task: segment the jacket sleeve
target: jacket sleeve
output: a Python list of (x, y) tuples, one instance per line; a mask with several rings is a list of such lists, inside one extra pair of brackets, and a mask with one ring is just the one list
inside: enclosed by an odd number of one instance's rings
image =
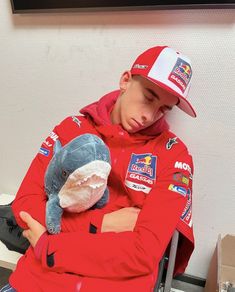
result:
[[(48, 137), (43, 142), (37, 154), (33, 160), (24, 178), (13, 202), (12, 206), (17, 222), (22, 228), (26, 229), (28, 228), (24, 222), (20, 219), (19, 214), (20, 211), (27, 211), (35, 219), (45, 226), (45, 212), (47, 197), (44, 187), (44, 178), (47, 167), (53, 155), (53, 147), (56, 140), (59, 139), (62, 145), (67, 143), (76, 136), (90, 130), (80, 125), (77, 117), (68, 117), (55, 127)], [(102, 222), (103, 215), (101, 211), (97, 210), (93, 210), (92, 212), (85, 212), (82, 214), (72, 214), (71, 219), (67, 216), (63, 216), (62, 221), (62, 231), (80, 230), (89, 230), (90, 222), (99, 228)]]
[(33, 160), (22, 182), (14, 200), (12, 206), (14, 214), (16, 218), (18, 224), (23, 228), (27, 228), (26, 224), (21, 220), (19, 216), (19, 212), (23, 210), (31, 214), (33, 218), (37, 220), (43, 225), (45, 226), (45, 210), (46, 202), (47, 198), (44, 189), (44, 176), (47, 166), (51, 159), (53, 154), (53, 146), (55, 141), (58, 137), (57, 132), (57, 126), (54, 129), (42, 144), (37, 154)]
[[(168, 165), (159, 175), (155, 188), (147, 195), (133, 232), (127, 232), (115, 233), (111, 232), (94, 234), (89, 234), (74, 232), (48, 236), (47, 241), (42, 250), (41, 259), (43, 267), (60, 273), (67, 272), (78, 274), (91, 277), (123, 279), (129, 277), (145, 275), (156, 271), (159, 262), (169, 242), (184, 209), (187, 203), (186, 193), (188, 188), (192, 186), (191, 179), (187, 180), (188, 184), (180, 180), (176, 181), (174, 175), (177, 171), (175, 167), (176, 160), (172, 160)], [(192, 175), (192, 162), (191, 157), (186, 150), (176, 157), (178, 161), (182, 161), (190, 167), (179, 171), (187, 178)]]

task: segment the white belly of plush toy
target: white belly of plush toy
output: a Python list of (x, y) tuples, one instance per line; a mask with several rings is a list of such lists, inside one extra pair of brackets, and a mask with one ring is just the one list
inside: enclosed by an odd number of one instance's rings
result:
[(107, 185), (107, 180), (111, 167), (108, 162), (96, 160), (89, 163), (80, 168), (77, 169), (70, 175), (58, 194), (60, 202), (60, 206), (64, 209), (71, 212), (81, 212), (88, 209), (92, 206), (102, 197)]

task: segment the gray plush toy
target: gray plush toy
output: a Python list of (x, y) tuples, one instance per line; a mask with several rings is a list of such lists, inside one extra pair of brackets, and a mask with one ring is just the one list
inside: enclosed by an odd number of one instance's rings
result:
[(107, 185), (107, 181), (111, 168), (110, 163), (110, 155), (109, 150), (102, 140), (98, 136), (91, 134), (85, 134), (75, 138), (63, 147), (62, 147), (60, 142), (57, 140), (54, 147), (54, 155), (48, 166), (45, 176), (45, 188), (48, 198), (46, 206), (46, 226), (49, 233), (54, 234), (59, 233), (61, 229), (61, 218), (64, 210), (71, 212), (81, 212), (90, 208), (101, 208), (107, 203), (109, 195)]

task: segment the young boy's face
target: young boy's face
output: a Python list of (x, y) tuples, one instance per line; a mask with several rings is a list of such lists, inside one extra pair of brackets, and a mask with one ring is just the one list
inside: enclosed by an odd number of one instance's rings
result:
[(159, 119), (167, 112), (171, 110), (173, 106), (177, 104), (178, 98), (159, 87), (147, 79), (140, 76), (131, 76), (130, 72), (126, 70), (123, 74), (121, 78), (120, 83), (121, 94), (117, 102), (111, 115), (112, 122), (116, 124), (121, 124), (124, 129), (130, 133), (135, 133), (148, 127), (155, 123)]

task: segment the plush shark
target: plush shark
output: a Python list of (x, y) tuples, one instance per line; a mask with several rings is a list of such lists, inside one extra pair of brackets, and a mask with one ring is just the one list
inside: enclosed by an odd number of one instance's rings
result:
[(54, 234), (59, 233), (61, 229), (61, 218), (64, 210), (71, 212), (81, 212), (90, 208), (101, 208), (107, 203), (109, 196), (107, 185), (107, 181), (111, 168), (110, 163), (110, 154), (108, 148), (98, 136), (91, 134), (85, 134), (75, 138), (63, 147), (61, 145), (60, 141), (56, 140), (54, 148), (54, 154), (47, 168), (45, 175), (45, 188), (48, 198), (46, 206), (46, 226), (49, 233)]

